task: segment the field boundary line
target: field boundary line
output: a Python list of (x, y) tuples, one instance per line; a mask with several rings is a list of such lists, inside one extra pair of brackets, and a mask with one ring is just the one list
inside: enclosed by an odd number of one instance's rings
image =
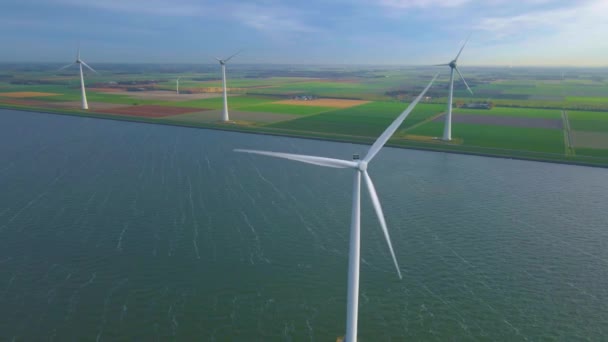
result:
[(416, 128), (421, 126), (425, 124), (433, 121), (443, 115), (447, 113), (444, 112), (443, 112), (436, 114), (416, 124), (404, 129), (399, 132), (401, 133), (405, 133)]
[(561, 115), (563, 123), (563, 127), (565, 144), (565, 155), (568, 156), (574, 156), (576, 155), (574, 147), (572, 145), (572, 139), (571, 132), (568, 115), (567, 116), (567, 111), (563, 110), (562, 109), (561, 114)]

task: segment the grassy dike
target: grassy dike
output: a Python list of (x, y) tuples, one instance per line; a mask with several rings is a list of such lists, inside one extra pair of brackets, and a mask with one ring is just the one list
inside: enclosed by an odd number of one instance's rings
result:
[[(169, 119), (156, 119), (141, 117), (112, 115), (74, 110), (41, 108), (6, 104), (0, 103), (0, 108), (20, 111), (66, 115), (132, 122), (156, 124), (184, 127), (210, 129), (254, 134), (258, 134), (320, 140), (370, 145), (376, 139), (371, 137), (340, 134), (319, 133), (260, 126), (251, 126), (217, 123), (194, 123), (173, 121)], [(471, 146), (452, 145), (439, 142), (428, 143), (402, 139), (392, 139), (385, 145), (391, 147), (430, 151), (513, 159), (546, 162), (575, 165), (608, 168), (608, 158), (604, 158), (580, 156), (567, 156), (563, 154), (557, 154), (525, 151)]]

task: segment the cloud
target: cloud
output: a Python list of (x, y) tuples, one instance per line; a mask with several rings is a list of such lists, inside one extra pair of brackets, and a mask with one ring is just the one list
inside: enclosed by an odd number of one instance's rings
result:
[(255, 5), (240, 5), (233, 8), (231, 12), (235, 19), (241, 23), (262, 32), (278, 35), (282, 33), (310, 33), (320, 31), (319, 28), (305, 24), (302, 18), (303, 14), (294, 11), (274, 6), (270, 7)]
[(70, 6), (88, 8), (126, 13), (148, 14), (170, 16), (200, 16), (206, 13), (209, 6), (205, 6), (202, 2), (174, 1), (166, 0), (105, 0), (101, 1), (93, 0), (56, 0), (56, 3)]
[(509, 60), (514, 64), (541, 65), (606, 65), (604, 56), (608, 53), (608, 43), (604, 36), (608, 29), (608, 23), (605, 19), (605, 13), (608, 13), (608, 2), (601, 0), (571, 2), (559, 7), (539, 9), (520, 14), (486, 17), (481, 19), (475, 27), (478, 31), (474, 35), (479, 43), (474, 51), (469, 54), (476, 59), (474, 63), (484, 63), (488, 61), (505, 61)]
[(233, 21), (261, 32), (269, 33), (318, 32), (317, 28), (304, 23), (301, 11), (284, 8), (277, 4), (251, 4), (229, 1), (214, 3), (207, 1), (180, 0), (50, 0), (60, 5), (90, 9), (116, 12), (122, 14), (143, 14), (164, 17), (185, 17), (218, 18)]
[(567, 7), (532, 11), (527, 13), (508, 16), (499, 16), (482, 18), (474, 28), (493, 34), (498, 38), (521, 33), (530, 34), (557, 35), (561, 33), (574, 31), (579, 32), (585, 36), (596, 32), (603, 27), (608, 27), (608, 23), (605, 19), (605, 13), (608, 13), (608, 2), (601, 0), (596, 0), (582, 3), (578, 2)]
[(387, 8), (398, 9), (422, 8), (437, 7), (457, 7), (462, 6), (472, 1), (470, 0), (381, 0), (379, 4)]

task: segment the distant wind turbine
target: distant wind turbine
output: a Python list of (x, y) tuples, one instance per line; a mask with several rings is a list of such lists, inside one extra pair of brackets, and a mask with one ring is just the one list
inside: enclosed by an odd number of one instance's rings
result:
[(176, 94), (179, 94), (179, 81), (181, 77), (178, 77), (176, 81)]
[(83, 65), (90, 70), (97, 74), (99, 73), (97, 72), (82, 60), (81, 61), (80, 54), (80, 47), (78, 47), (77, 52), (77, 56), (76, 61), (65, 66), (57, 70), (60, 71), (66, 69), (71, 66), (75, 64), (78, 64), (80, 73), (81, 91), (82, 105), (82, 109), (84, 110), (88, 110), (88, 105), (86, 95), (84, 79), (83, 74), (83, 69), (82, 67)]
[(345, 342), (355, 342), (357, 338), (358, 304), (359, 292), (360, 246), (360, 208), (361, 186), (361, 175), (364, 179), (374, 208), (399, 277), (401, 279), (401, 273), (393, 249), (380, 202), (373, 183), (367, 172), (368, 163), (372, 160), (414, 108), (431, 86), (437, 77), (436, 74), (422, 92), (395, 120), (372, 145), (364, 158), (360, 161), (357, 155), (353, 156), (353, 161), (314, 156), (254, 150), (235, 149), (236, 152), (250, 153), (298, 161), (305, 163), (334, 168), (351, 168), (355, 170), (353, 192), (350, 235), (347, 304), (347, 314)]
[(452, 115), (453, 93), (454, 75), (454, 71), (456, 71), (464, 83), (470, 93), (473, 94), (472, 90), (470, 88), (461, 73), (457, 67), (457, 62), (459, 57), (467, 43), (469, 38), (466, 39), (460, 50), (454, 59), (450, 62), (446, 64), (439, 64), (434, 66), (450, 66), (450, 82), (448, 100), (447, 112), (445, 121), (443, 137), (442, 139), (446, 141), (451, 141), (451, 129)]
[(242, 51), (239, 51), (227, 58), (223, 59), (221, 59), (216, 57), (216, 60), (220, 63), (222, 72), (223, 97), (223, 106), (222, 121), (226, 122), (229, 121), (228, 107), (227, 100), (227, 92), (226, 69), (226, 63), (231, 59), (240, 53)]

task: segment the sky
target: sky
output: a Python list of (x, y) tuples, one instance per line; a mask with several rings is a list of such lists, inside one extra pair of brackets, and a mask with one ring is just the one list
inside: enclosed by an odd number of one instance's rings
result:
[(608, 66), (608, 0), (308, 0), (304, 1), (170, 0), (2, 0), (0, 27), (0, 62), (68, 62), (74, 58), (77, 46), (81, 46), (83, 59), (90, 64), (106, 62), (157, 63), (211, 63), (215, 56), (222, 57), (243, 49), (233, 63), (308, 64), (424, 65), (450, 62), (469, 34), (470, 39), (459, 61), (461, 65), (552, 66)]

